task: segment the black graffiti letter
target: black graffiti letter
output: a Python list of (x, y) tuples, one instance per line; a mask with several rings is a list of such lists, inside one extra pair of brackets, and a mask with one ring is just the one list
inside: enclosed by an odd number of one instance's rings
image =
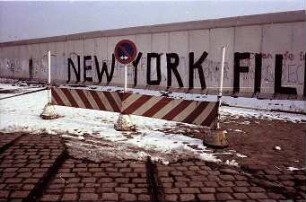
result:
[(240, 72), (245, 73), (249, 72), (249, 67), (247, 66), (240, 66), (240, 60), (247, 59), (251, 58), (250, 57), (250, 53), (242, 53), (236, 52), (234, 55), (234, 92), (232, 93), (238, 93), (240, 89)]
[(30, 58), (29, 63), (29, 73), (30, 79), (33, 79), (33, 60), (34, 59)]
[(139, 52), (136, 58), (132, 63), (134, 67), (134, 86), (137, 86), (137, 71), (138, 67), (137, 69), (139, 63), (142, 56), (142, 54), (143, 53)]
[(66, 82), (70, 82), (71, 78), (71, 70), (70, 68), (72, 67), (74, 71), (76, 79), (76, 82), (79, 82), (81, 77), (80, 76), (80, 56), (77, 56), (78, 69), (77, 70), (74, 64), (72, 59), (70, 58), (68, 58), (68, 81)]
[(283, 87), (281, 86), (282, 74), (282, 67), (283, 55), (279, 54), (276, 54), (275, 57), (275, 80), (274, 89), (275, 93), (286, 94), (290, 94), (297, 95), (297, 92), (295, 88), (287, 87)]
[[(147, 56), (147, 84), (150, 85), (159, 85), (161, 81), (161, 70), (160, 68), (161, 64), (160, 55), (157, 53), (148, 53)], [(156, 60), (156, 70), (157, 76), (156, 80), (151, 80), (151, 62), (152, 58), (155, 58)]]
[(110, 83), (113, 77), (114, 70), (115, 66), (115, 57), (113, 53), (112, 56), (112, 61), (110, 73), (108, 71), (107, 62), (103, 62), (102, 64), (102, 68), (100, 72), (99, 63), (99, 62), (96, 56), (94, 56), (95, 60), (95, 64), (98, 77), (99, 83), (103, 81), (102, 80), (104, 72), (105, 72), (106, 77), (107, 79), (107, 83)]
[(202, 64), (206, 58), (208, 54), (208, 53), (204, 51), (202, 55), (200, 57), (195, 63), (194, 60), (194, 52), (190, 52), (189, 55), (189, 89), (192, 89), (194, 86), (194, 69), (198, 69), (199, 79), (200, 77), (201, 90), (206, 89), (206, 84), (203, 69)]
[(261, 80), (262, 64), (262, 54), (255, 54), (255, 73), (254, 94), (258, 93), (260, 92), (261, 84)]
[(172, 81), (171, 70), (172, 70), (178, 82), (179, 86), (179, 87), (183, 87), (183, 85), (182, 80), (178, 71), (177, 68), (179, 64), (179, 58), (178, 54), (174, 53), (168, 53), (166, 54), (167, 64), (167, 88), (171, 87)]
[(86, 62), (91, 60), (91, 56), (84, 56), (83, 63), (84, 69), (83, 74), (84, 78), (84, 82), (88, 81), (91, 82), (92, 82), (92, 77), (87, 77), (86, 72), (88, 71), (86, 70), (91, 70), (92, 68), (92, 66), (87, 64), (88, 63)]

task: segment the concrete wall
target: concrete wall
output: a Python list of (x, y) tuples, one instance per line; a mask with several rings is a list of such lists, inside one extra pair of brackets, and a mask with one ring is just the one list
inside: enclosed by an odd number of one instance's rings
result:
[[(131, 64), (129, 65), (128, 82), (130, 87), (139, 88), (160, 89), (164, 90), (168, 88), (173, 91), (183, 91), (213, 94), (217, 91), (220, 79), (221, 46), (227, 46), (225, 69), (224, 85), (226, 94), (234, 94), (238, 96), (248, 96), (271, 97), (297, 99), (305, 98), (305, 53), (306, 47), (305, 38), (306, 34), (305, 11), (290, 12), (240, 17), (164, 25), (139, 27), (116, 30), (94, 32), (30, 40), (0, 43), (0, 77), (42, 80), (47, 80), (47, 51), (52, 50), (52, 78), (54, 83), (66, 83), (69, 79), (67, 74), (70, 67), (71, 75), (69, 83), (76, 83), (77, 79), (71, 64), (69, 68), (68, 61), (69, 57), (77, 69), (79, 56), (80, 60), (80, 84), (95, 83), (101, 85), (123, 86), (124, 76), (124, 66), (115, 61), (114, 72), (109, 83), (107, 82), (105, 72), (100, 83), (97, 70), (101, 70), (103, 62), (107, 64), (110, 73), (112, 64), (112, 56), (116, 44), (123, 39), (128, 39), (134, 42), (142, 56), (137, 66), (137, 85), (135, 85), (135, 67)], [(147, 75), (148, 66), (147, 61), (149, 53), (158, 53), (161, 61), (160, 66), (161, 74), (160, 83), (151, 86), (146, 77), (150, 76), (150, 80), (159, 80), (156, 71), (156, 58), (151, 60), (152, 75)], [(179, 63), (177, 69), (184, 87), (180, 87), (176, 77), (167, 64), (167, 53), (176, 53), (179, 57)], [(200, 67), (190, 63), (191, 52), (194, 54), (194, 64), (204, 52), (208, 54), (204, 61), (199, 62)], [(84, 56), (92, 56), (85, 64), (92, 67), (86, 70), (86, 77), (92, 77), (93, 82), (85, 81), (84, 74)], [(167, 71), (171, 71), (172, 85), (167, 87)], [(99, 69), (95, 62), (95, 56), (99, 61)], [(201, 70), (203, 71), (202, 86), (201, 85)], [(190, 88), (190, 80), (193, 81), (193, 88)], [(278, 62), (275, 61), (278, 54)], [(193, 70), (193, 79), (191, 75)]]

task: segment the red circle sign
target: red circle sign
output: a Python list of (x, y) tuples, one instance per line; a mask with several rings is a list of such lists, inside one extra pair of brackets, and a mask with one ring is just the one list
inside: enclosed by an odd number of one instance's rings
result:
[(128, 64), (132, 62), (135, 58), (137, 53), (137, 49), (135, 44), (132, 41), (128, 40), (125, 39), (118, 42), (115, 48), (115, 53), (114, 51), (115, 57), (121, 64)]

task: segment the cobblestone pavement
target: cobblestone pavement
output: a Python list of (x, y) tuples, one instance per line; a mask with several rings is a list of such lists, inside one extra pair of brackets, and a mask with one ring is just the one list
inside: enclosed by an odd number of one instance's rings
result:
[(43, 187), (43, 185), (51, 174), (55, 170), (64, 151), (64, 147), (61, 143), (61, 138), (57, 136), (41, 135), (22, 135), (22, 137), (18, 138), (20, 136), (15, 136), (15, 141), (8, 135), (1, 136), (2, 141), (7, 138), (14, 142), (10, 147), (2, 151), (0, 155), (0, 201), (20, 201), (23, 199), (29, 201), (34, 201), (37, 194)]
[[(161, 201), (245, 201), (288, 201), (284, 199), (305, 200), (305, 173), (300, 171), (283, 173), (275, 170), (253, 170), (260, 175), (252, 175), (241, 170), (227, 167), (218, 166), (200, 161), (185, 161), (180, 163), (175, 163), (167, 166), (161, 165), (157, 165), (157, 170), (158, 182), (161, 186)], [(270, 181), (272, 177), (274, 181)]]
[(119, 201), (149, 201), (156, 202), (179, 201), (225, 201), (238, 202), (242, 201), (253, 202), (278, 202), (305, 201), (305, 171), (281, 171), (276, 169), (257, 167), (249, 167), (237, 168), (195, 160), (190, 160), (164, 165), (153, 163), (149, 159), (145, 162), (127, 160), (123, 161), (115, 160), (97, 163), (86, 160), (75, 159), (69, 156), (64, 147), (59, 136), (41, 135), (30, 135), (24, 134), (20, 136), (12, 134), (8, 135), (1, 135), (1, 142), (8, 142), (1, 145), (0, 162), (0, 201)]
[(0, 143), (0, 152), (2, 152), (6, 149), (13, 144), (14, 141), (17, 141), (21, 134), (1, 134)]
[(150, 197), (147, 180), (148, 178), (145, 163), (132, 161), (113, 161), (98, 163), (88, 162), (80, 160), (71, 159), (67, 159), (61, 168), (49, 184), (40, 201), (118, 201), (150, 201)]

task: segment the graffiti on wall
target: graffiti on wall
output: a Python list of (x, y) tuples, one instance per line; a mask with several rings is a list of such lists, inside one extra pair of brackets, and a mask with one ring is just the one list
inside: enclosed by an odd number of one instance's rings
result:
[(14, 74), (20, 72), (21, 70), (20, 61), (16, 59), (6, 59), (4, 63), (5, 63), (5, 66), (8, 71)]
[(5, 76), (5, 74), (10, 75), (18, 75), (23, 73), (21, 72), (28, 72), (27, 76), (23, 75), (22, 77), (27, 77), (31, 79), (36, 78), (42, 78), (46, 76), (47, 70), (47, 54), (46, 54), (39, 57), (32, 57), (28, 59), (12, 58), (8, 59), (4, 59), (0, 61), (0, 65), (3, 76)]
[[(225, 71), (224, 80), (232, 80), (233, 93), (240, 93), (241, 81), (246, 80), (250, 80), (254, 81), (253, 86), (253, 94), (260, 93), (263, 83), (273, 83), (274, 93), (279, 94), (298, 95), (297, 90), (293, 85), (303, 85), (303, 95), (306, 96), (305, 87), (306, 74), (305, 67), (305, 52), (301, 52), (298, 56), (288, 52), (281, 54), (277, 54), (273, 55), (269, 53), (264, 53), (236, 52), (234, 55), (234, 62), (233, 67), (230, 67), (228, 62), (225, 63)], [(139, 71), (145, 71), (145, 81), (148, 86), (160, 86), (163, 79), (166, 81), (166, 88), (173, 87), (173, 82), (176, 81), (178, 88), (186, 88), (191, 89), (195, 88), (195, 82), (199, 82), (199, 87), (203, 90), (209, 87), (210, 82), (220, 81), (220, 62), (216, 62), (208, 59), (208, 53), (205, 51), (196, 59), (194, 52), (190, 52), (187, 59), (178, 55), (177, 53), (165, 53), (165, 59), (161, 58), (163, 54), (153, 52), (145, 54), (139, 52), (135, 60), (132, 62), (134, 78), (133, 85), (138, 86)], [(113, 54), (110, 61), (101, 60), (96, 56), (87, 55), (82, 57), (76, 54), (72, 57), (68, 57), (68, 77), (67, 82), (82, 82), (96, 82), (100, 83), (106, 81), (107, 85), (111, 83), (114, 76), (114, 72), (117, 65)], [(88, 75), (95, 70), (96, 78)], [(233, 79), (229, 75), (232, 68), (233, 73)], [(162, 60), (165, 60), (165, 64), (162, 65)], [(71, 79), (74, 74), (74, 80)], [(184, 72), (180, 72), (183, 68)], [(182, 68), (177, 68), (182, 65)]]
[[(305, 52), (301, 51), (295, 54), (288, 52), (282, 54), (239, 52), (234, 53), (232, 57), (225, 62), (224, 77), (224, 83), (226, 88), (231, 92), (237, 94), (241, 92), (248, 92), (255, 94), (263, 92), (265, 88), (270, 88), (264, 92), (280, 94), (295, 95), (306, 95), (305, 84), (306, 73), (305, 68)], [(176, 53), (143, 53), (139, 52), (136, 58), (130, 65), (129, 78), (134, 87), (153, 86), (164, 88), (199, 89), (204, 90), (217, 88), (220, 80), (220, 71), (221, 65), (220, 61), (215, 61), (209, 58), (209, 53), (204, 51), (197, 56), (192, 52), (186, 55), (180, 55)], [(96, 55), (87, 55), (83, 56), (74, 52), (67, 55), (59, 56), (53, 55), (52, 65), (66, 68), (54, 68), (52, 72), (56, 78), (59, 77), (69, 82), (92, 82), (113, 85), (115, 80), (120, 82), (122, 79), (120, 64), (117, 63), (114, 56), (107, 60)], [(36, 57), (31, 57), (27, 59), (3, 59), (0, 61), (1, 69), (1, 75), (22, 75), (22, 73), (26, 73), (30, 79), (41, 78), (46, 78), (47, 70), (47, 54)]]

